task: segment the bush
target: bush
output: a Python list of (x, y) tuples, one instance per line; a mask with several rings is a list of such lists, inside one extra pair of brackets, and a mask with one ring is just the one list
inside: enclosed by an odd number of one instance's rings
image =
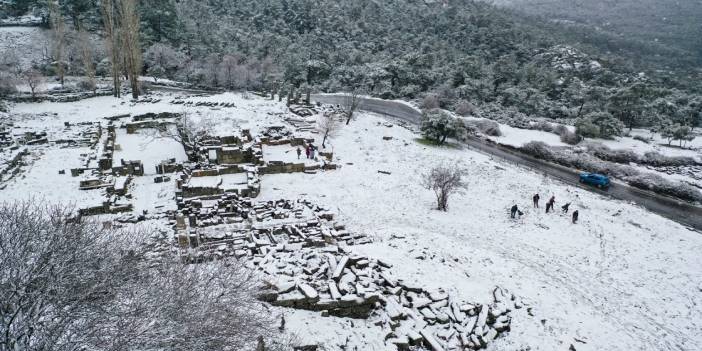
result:
[(591, 120), (584, 118), (576, 120), (575, 124), (576, 130), (576, 134), (584, 137), (595, 138), (599, 138), (600, 134), (600, 130), (598, 126), (594, 124)]
[(434, 94), (427, 94), (423, 99), (420, 107), (425, 110), (428, 110), (435, 109), (440, 107), (440, 103), (438, 95)]
[(17, 93), (16, 84), (16, 80), (8, 73), (0, 72), (0, 97), (8, 96)]
[(461, 101), (456, 104), (455, 111), (454, 111), (457, 115), (462, 116), (471, 116), (475, 115), (477, 111), (475, 106), (469, 102), (465, 101)]
[(642, 161), (639, 155), (632, 151), (628, 150), (613, 150), (606, 146), (600, 143), (589, 143), (587, 146), (588, 151), (595, 156), (602, 160), (625, 164), (633, 162), (638, 163)]
[(149, 93), (152, 89), (152, 84), (148, 82), (144, 81), (139, 81), (139, 86), (140, 94), (145, 94)]
[(541, 120), (532, 125), (532, 129), (548, 132), (554, 132), (554, 126), (552, 123), (545, 121)]
[(636, 135), (632, 138), (635, 140), (637, 140), (643, 142), (647, 144), (651, 142), (651, 139), (645, 137), (640, 135)]
[(491, 120), (485, 119), (480, 119), (473, 122), (476, 129), (485, 135), (498, 137), (502, 135), (501, 131), (499, 127), (499, 123)]
[(435, 141), (439, 145), (443, 144), (447, 138), (454, 138), (461, 139), (468, 130), (463, 120), (452, 116), (446, 111), (439, 109), (434, 109), (425, 112), (422, 116), (421, 126), (420, 128), (422, 133), (427, 139)]
[(527, 143), (520, 148), (521, 151), (529, 155), (540, 159), (547, 160), (554, 160), (554, 155), (549, 146), (543, 142), (539, 141), (532, 141)]
[(77, 87), (82, 91), (95, 91), (96, 87), (96, 83), (93, 79), (85, 78), (86, 79), (82, 79), (77, 83)]
[(691, 157), (681, 156), (668, 156), (655, 152), (651, 151), (644, 154), (643, 163), (653, 166), (660, 167), (680, 166), (697, 165), (698, 163), (695, 159)]
[(568, 130), (566, 127), (565, 130), (559, 133), (560, 139), (562, 142), (570, 145), (574, 145), (578, 144), (581, 140), (581, 137), (577, 134)]
[(648, 173), (636, 176), (628, 177), (625, 180), (631, 185), (643, 189), (650, 190), (659, 193), (676, 197), (685, 200), (695, 202), (702, 202), (702, 193), (695, 187), (689, 184), (682, 182), (673, 182), (668, 180), (657, 174), (652, 174)]
[[(105, 228), (100, 223), (73, 217), (72, 209), (39, 207), (31, 204), (0, 204), (0, 263), (0, 295), (2, 299), (2, 317), (15, 316), (3, 320), (3, 340), (10, 345), (35, 345), (23, 349), (60, 350), (149, 350), (250, 349), (258, 334), (267, 337), (275, 335), (272, 326), (275, 317), (255, 300), (260, 291), (260, 285), (251, 272), (232, 259), (202, 264), (186, 264), (182, 258), (167, 251), (156, 254), (152, 245), (144, 241), (150, 235), (134, 235)], [(173, 330), (207, 330), (207, 333), (174, 333)]]

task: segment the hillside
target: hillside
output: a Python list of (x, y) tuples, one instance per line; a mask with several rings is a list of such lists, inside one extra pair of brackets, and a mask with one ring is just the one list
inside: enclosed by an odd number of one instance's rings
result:
[(702, 16), (702, 2), (697, 1), (659, 0), (614, 1), (610, 0), (567, 1), (559, 0), (491, 0), (492, 3), (551, 20), (576, 25), (584, 25), (583, 31), (600, 31), (610, 33), (624, 40), (638, 41), (645, 45), (657, 48), (666, 59), (673, 60), (675, 55), (683, 55), (686, 61), (693, 65), (702, 63), (702, 42), (699, 35), (702, 30), (699, 20)]

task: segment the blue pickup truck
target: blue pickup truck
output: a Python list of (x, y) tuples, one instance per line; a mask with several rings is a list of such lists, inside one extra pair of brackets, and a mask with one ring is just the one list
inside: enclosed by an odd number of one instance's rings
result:
[(610, 179), (606, 176), (601, 174), (593, 173), (580, 173), (580, 182), (586, 184), (592, 185), (601, 188), (608, 188), (610, 185)]

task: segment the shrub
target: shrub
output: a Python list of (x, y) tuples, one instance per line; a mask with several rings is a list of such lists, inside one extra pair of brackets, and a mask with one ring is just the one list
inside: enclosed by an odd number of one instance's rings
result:
[(588, 151), (595, 156), (603, 160), (608, 161), (619, 163), (627, 164), (633, 162), (639, 163), (641, 160), (639, 156), (635, 152), (628, 150), (613, 150), (606, 146), (600, 143), (589, 143), (587, 146)]
[(554, 160), (554, 155), (549, 146), (543, 142), (539, 141), (532, 141), (527, 143), (520, 148), (521, 151), (527, 154), (543, 160)]
[(578, 144), (581, 140), (581, 137), (577, 134), (566, 129), (565, 130), (559, 133), (560, 139), (562, 142), (570, 145), (574, 145)]
[(616, 136), (620, 136), (623, 134), (625, 127), (623, 123), (619, 120), (609, 113), (603, 112), (595, 112), (588, 115), (587, 118), (595, 125), (599, 128), (599, 137), (604, 138), (612, 138)]
[[(154, 254), (152, 245), (142, 240), (149, 235), (131, 235), (106, 228), (95, 221), (74, 218), (72, 209), (46, 208), (30, 204), (0, 204), (0, 261), (3, 267), (0, 271), (2, 310), (3, 322), (3, 341), (10, 345), (34, 345), (23, 349), (58, 350), (176, 350), (221, 349), (249, 349), (257, 336), (272, 337), (276, 335), (271, 325), (275, 317), (255, 300), (260, 287), (253, 273), (231, 259), (201, 264), (186, 264), (183, 259), (169, 252)], [(171, 331), (184, 330), (207, 330), (209, 333), (182, 334)]]
[(645, 137), (640, 135), (636, 135), (632, 138), (635, 140), (637, 140), (643, 142), (647, 144), (650, 143), (651, 139)]
[(16, 80), (8, 73), (0, 72), (0, 97), (8, 96), (17, 93), (16, 84)]
[(452, 116), (446, 111), (439, 109), (435, 109), (424, 112), (422, 116), (421, 126), (420, 128), (422, 133), (426, 138), (434, 141), (440, 145), (444, 143), (446, 139), (451, 137), (460, 139), (464, 136), (467, 130), (463, 120)]
[(554, 132), (554, 126), (552, 123), (545, 121), (541, 120), (532, 125), (532, 129), (548, 132)]
[(438, 95), (434, 94), (427, 94), (423, 99), (420, 107), (425, 110), (435, 109), (440, 107), (440, 103)]
[(94, 80), (86, 78), (79, 81), (77, 85), (78, 88), (83, 91), (94, 91), (96, 88), (96, 84)]
[(695, 165), (699, 163), (695, 159), (691, 157), (681, 156), (668, 156), (655, 152), (651, 151), (644, 154), (643, 163), (654, 166), (659, 167), (678, 166), (682, 166)]
[(475, 106), (469, 102), (465, 101), (461, 101), (456, 104), (455, 111), (454, 111), (457, 115), (462, 116), (471, 116), (475, 115), (477, 111)]
[(636, 187), (676, 197), (685, 200), (696, 202), (702, 202), (702, 194), (698, 189), (691, 185), (683, 182), (673, 182), (668, 180), (657, 174), (648, 173), (625, 178), (629, 184)]
[(498, 137), (502, 135), (501, 131), (499, 127), (499, 123), (491, 120), (485, 119), (475, 120), (474, 124), (477, 130), (486, 135)]
[(575, 125), (576, 129), (576, 133), (584, 137), (594, 138), (598, 138), (600, 135), (600, 130), (598, 126), (594, 124), (591, 120), (584, 118), (576, 120)]

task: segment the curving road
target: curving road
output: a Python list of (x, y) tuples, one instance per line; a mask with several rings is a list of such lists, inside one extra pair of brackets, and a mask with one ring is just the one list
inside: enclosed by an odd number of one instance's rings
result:
[[(470, 137), (464, 142), (467, 146), (480, 152), (499, 157), (508, 161), (545, 174), (558, 179), (568, 184), (620, 200), (632, 202), (660, 215), (702, 232), (702, 208), (683, 201), (626, 185), (618, 182), (607, 190), (603, 190), (579, 184), (579, 172), (573, 169), (537, 159), (519, 152), (514, 149), (475, 137)], [(360, 98), (359, 109), (389, 116), (414, 124), (419, 124), (421, 117), (421, 113), (413, 107), (401, 102), (368, 98)], [(313, 101), (326, 104), (343, 104), (345, 99), (344, 95), (322, 94), (311, 95)]]

